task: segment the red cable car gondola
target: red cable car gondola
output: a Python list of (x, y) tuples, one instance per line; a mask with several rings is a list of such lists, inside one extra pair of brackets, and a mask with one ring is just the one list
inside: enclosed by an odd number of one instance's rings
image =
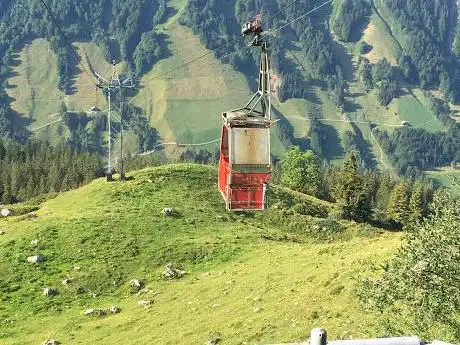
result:
[(222, 127), (219, 170), (219, 189), (223, 196), (228, 210), (263, 210), (267, 208), (266, 193), (268, 184), (271, 178), (272, 169), (271, 165), (270, 146), (271, 113), (269, 59), (267, 49), (267, 43), (261, 39), (261, 33), (260, 18), (251, 23), (247, 23), (242, 29), (243, 35), (255, 35), (254, 39), (250, 44), (261, 47), (259, 82), (258, 91), (244, 108), (226, 112), (222, 114)]

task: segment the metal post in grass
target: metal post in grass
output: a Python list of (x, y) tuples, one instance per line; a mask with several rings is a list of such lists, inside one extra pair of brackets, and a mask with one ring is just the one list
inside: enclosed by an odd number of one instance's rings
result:
[(403, 337), (383, 338), (367, 339), (345, 340), (327, 341), (327, 334), (326, 330), (320, 328), (316, 328), (311, 331), (310, 338), (308, 342), (292, 344), (277, 344), (280, 345), (454, 345), (452, 344), (440, 341), (426, 342), (422, 341), (417, 337)]

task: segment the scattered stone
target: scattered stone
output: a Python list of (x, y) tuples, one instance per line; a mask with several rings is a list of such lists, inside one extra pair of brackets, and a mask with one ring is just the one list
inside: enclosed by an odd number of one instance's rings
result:
[(219, 304), (213, 304), (212, 307), (213, 309), (221, 307), (221, 305)]
[(133, 288), (134, 292), (139, 292), (145, 285), (143, 281), (136, 279), (134, 279), (130, 281), (130, 287)]
[(31, 245), (35, 245), (34, 246), (38, 245), (39, 241), (38, 239), (33, 239), (35, 240), (31, 240)]
[(42, 345), (60, 345), (61, 343), (56, 340), (52, 339), (47, 340), (49, 339), (47, 339)]
[(75, 295), (80, 295), (84, 293), (85, 291), (86, 290), (82, 287), (78, 286), (74, 288), (73, 291)]
[(0, 231), (0, 235), (4, 235), (7, 233), (4, 231)]
[(62, 285), (66, 286), (70, 284), (71, 283), (71, 279), (67, 278), (62, 281)]
[(57, 290), (56, 290), (52, 288), (44, 288), (43, 291), (44, 296), (53, 297), (51, 296), (56, 296), (58, 294)]
[(27, 260), (29, 263), (33, 263), (35, 264), (40, 263), (44, 261), (44, 257), (41, 255), (34, 255), (36, 256), (31, 256), (27, 258)]
[(211, 276), (211, 273), (210, 272), (206, 272), (202, 274), (203, 277), (210, 276)]
[(110, 306), (108, 310), (109, 314), (117, 314), (121, 312), (121, 308), (114, 306)]
[(89, 308), (91, 309), (87, 309), (84, 311), (84, 315), (87, 316), (99, 316), (100, 314), (101, 309), (97, 309)]
[(254, 310), (254, 313), (258, 313), (262, 311), (262, 308), (258, 307), (254, 308), (253, 312)]
[(0, 211), (0, 215), (3, 217), (8, 217), (12, 216), (12, 211), (8, 209), (1, 209)]
[(138, 303), (139, 306), (142, 306), (146, 308), (150, 307), (152, 303), (152, 301), (148, 300), (140, 300)]
[(254, 296), (253, 301), (256, 302), (261, 301), (263, 299), (259, 296), (255, 297)]
[(78, 271), (82, 269), (81, 268), (80, 266), (76, 266), (75, 265), (74, 270)]
[(205, 344), (207, 345), (216, 345), (220, 343), (222, 339), (221, 338), (220, 334), (216, 334), (212, 335), (210, 340)]
[(174, 212), (173, 208), (164, 208), (163, 211), (163, 215), (166, 217), (172, 217)]
[(108, 308), (93, 308), (87, 309), (84, 311), (84, 315), (87, 316), (105, 316), (113, 314), (117, 314), (121, 312), (121, 310), (120, 308), (115, 306), (112, 306)]
[(164, 278), (169, 279), (179, 279), (183, 277), (186, 273), (184, 270), (181, 270), (175, 267), (172, 263), (168, 263), (164, 272), (163, 273)]

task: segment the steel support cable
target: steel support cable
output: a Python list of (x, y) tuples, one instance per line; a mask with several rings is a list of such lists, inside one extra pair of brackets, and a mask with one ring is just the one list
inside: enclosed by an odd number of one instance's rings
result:
[[(167, 71), (151, 77), (144, 80), (140, 85), (143, 85), (144, 82), (153, 80), (169, 74), (183, 68), (200, 60), (209, 55), (213, 54), (215, 50), (212, 50), (208, 52), (185, 63), (181, 65), (171, 69)], [(243, 47), (232, 52), (217, 58), (219, 60), (223, 60), (228, 57), (239, 52), (244, 50), (248, 48), (248, 46), (243, 46)]]
[(97, 86), (97, 82), (94, 81), (93, 76), (89, 73), (87, 69), (82, 63), (79, 56), (74, 47), (70, 42), (65, 34), (61, 28), (54, 15), (44, 0), (40, 0), (41, 3), (51, 18), (59, 33), (61, 35), (65, 42), (68, 47), (69, 47), (73, 54), (76, 59), (76, 62), (81, 66), (84, 71), (89, 77), (95, 86)]
[(291, 25), (297, 21), (311, 14), (312, 13), (333, 2), (333, 0), (328, 0), (320, 5), (302, 15), (282, 26), (278, 28), (273, 30), (269, 30), (265, 31), (266, 36), (267, 35), (272, 34), (276, 32), (278, 32), (287, 27)]
[(185, 147), (183, 146), (191, 147), (195, 147), (204, 146), (220, 142), (220, 138), (214, 140), (206, 142), (200, 143), (191, 143), (185, 144), (176, 142), (172, 142), (160, 143), (154, 146), (152, 150), (145, 152), (131, 155), (134, 156), (144, 156), (152, 154), (156, 152), (156, 148), (163, 146), (174, 146)]
[(267, 20), (266, 20), (267, 22), (272, 19), (276, 17), (283, 12), (299, 1), (300, 0), (294, 0), (279, 10), (279, 11), (272, 15), (268, 16)]
[[(142, 85), (147, 81), (153, 80), (169, 74), (183, 68), (200, 60), (209, 55), (213, 54), (215, 52), (212, 50), (208, 52), (172, 69), (162, 73), (160, 73), (144, 80), (141, 84)], [(278, 32), (295, 22), (320, 9), (333, 1), (334, 0), (329, 0), (324, 3), (307, 12), (299, 17), (284, 25), (276, 29), (270, 30), (265, 31), (267, 36), (276, 32)], [(245, 46), (241, 48), (217, 58), (218, 60), (222, 60), (232, 55), (244, 50), (250, 46)], [(293, 4), (298, 0), (291, 3), (285, 7), (282, 11)], [(275, 14), (277, 15), (281, 12), (279, 11)]]

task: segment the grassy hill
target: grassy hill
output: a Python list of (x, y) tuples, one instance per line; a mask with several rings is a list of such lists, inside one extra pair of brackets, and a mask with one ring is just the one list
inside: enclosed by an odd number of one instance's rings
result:
[[(54, 338), (65, 344), (111, 344), (116, 343), (145, 344), (203, 344), (215, 333), (220, 333), (224, 344), (260, 344), (292, 341), (305, 338), (310, 328), (320, 325), (329, 329), (331, 339), (382, 335), (383, 331), (378, 325), (378, 316), (364, 311), (353, 296), (354, 277), (367, 271), (369, 263), (378, 262), (391, 255), (399, 245), (400, 235), (380, 232), (368, 226), (316, 217), (307, 214), (324, 215), (333, 205), (277, 187), (271, 191), (271, 210), (262, 214), (245, 214), (227, 213), (217, 189), (215, 168), (195, 165), (174, 165), (147, 169), (132, 174), (132, 179), (125, 183), (96, 181), (85, 187), (58, 196), (41, 204), (38, 211), (0, 221), (0, 230), (6, 233), (0, 237), (0, 343), (23, 345), (42, 343), (46, 338)], [(185, 278), (173, 281), (163, 280), (161, 272), (169, 261), (187, 271)], [(121, 307), (121, 313), (105, 317), (89, 317), (82, 314), (86, 308), (113, 306)], [(129, 281), (142, 278), (148, 288), (140, 294), (130, 294)], [(28, 255), (44, 255), (45, 262), (35, 265), (25, 262)], [(43, 287), (57, 288), (59, 295), (52, 297), (43, 296)], [(167, 219), (162, 213), (163, 207), (174, 207), (176, 216)], [(145, 308), (138, 305), (139, 300), (152, 300), (151, 308)], [(71, 281), (67, 286), (60, 284), (66, 277)]]

